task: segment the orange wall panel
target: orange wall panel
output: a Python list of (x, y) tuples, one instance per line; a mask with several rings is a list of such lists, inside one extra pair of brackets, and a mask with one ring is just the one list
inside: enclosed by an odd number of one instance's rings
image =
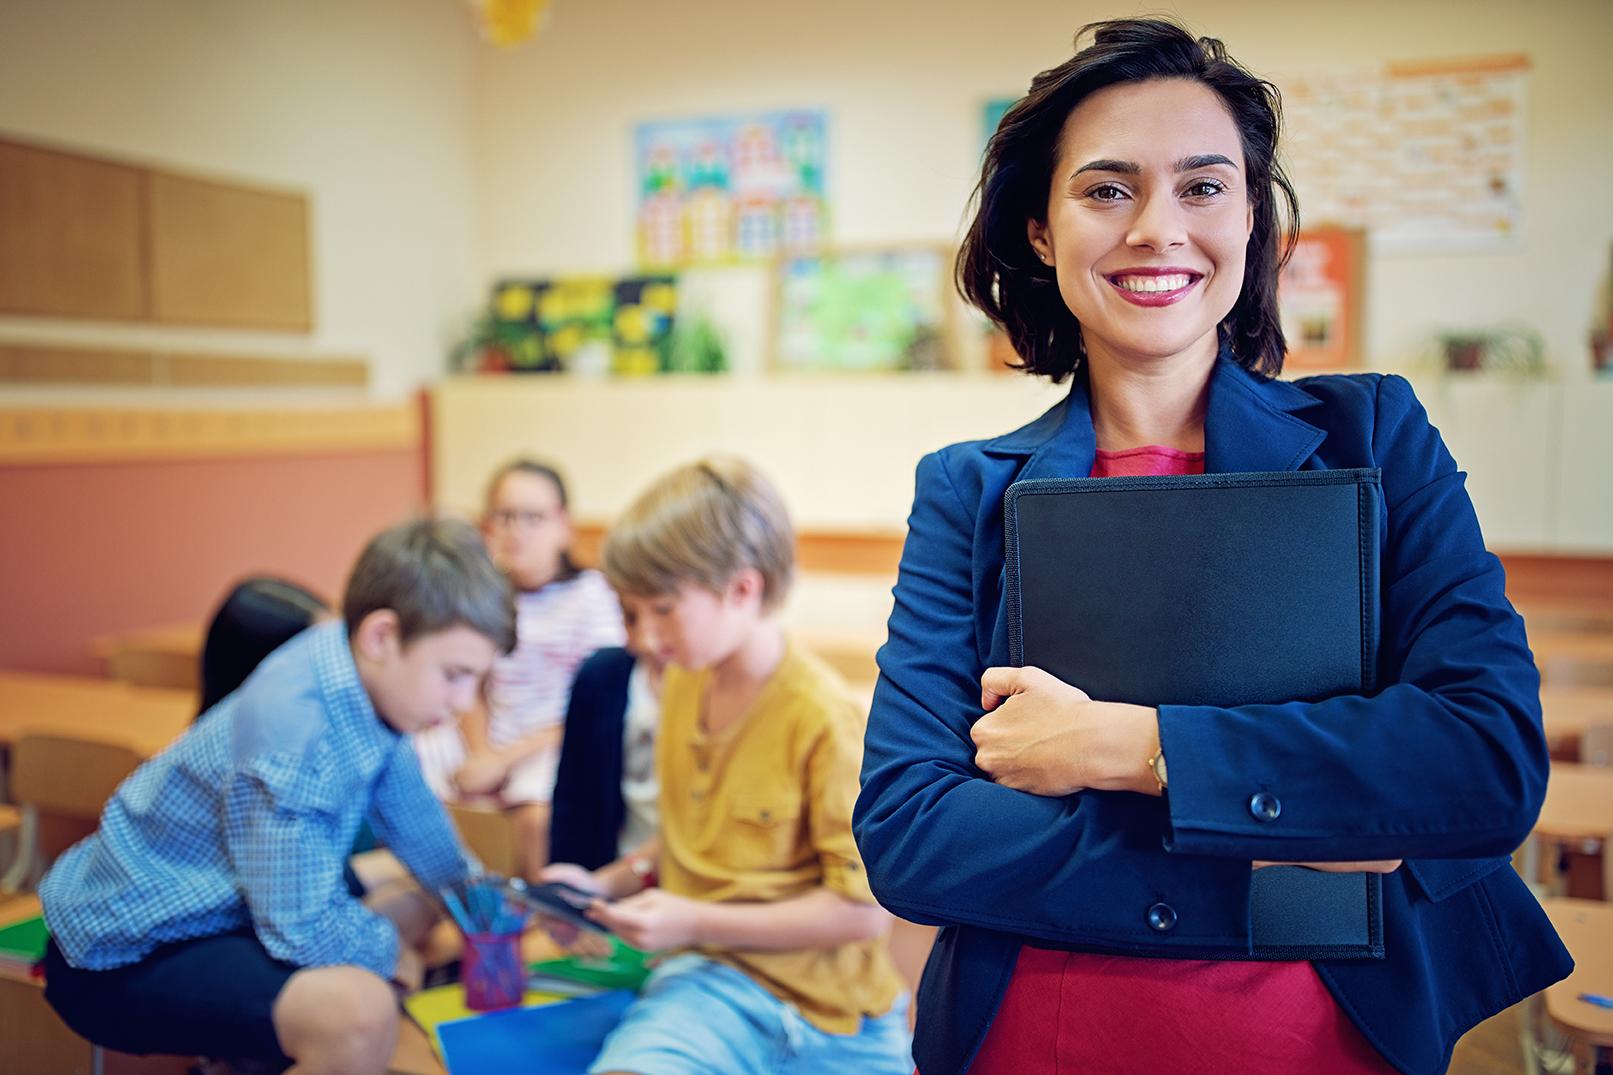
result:
[(374, 531), (422, 510), (423, 470), (419, 445), (339, 452), (135, 462), (0, 466), (0, 668), (79, 673), (99, 672), (90, 639), (112, 632), (205, 619), (234, 578), (263, 570), (295, 578), (336, 600), (351, 562)]

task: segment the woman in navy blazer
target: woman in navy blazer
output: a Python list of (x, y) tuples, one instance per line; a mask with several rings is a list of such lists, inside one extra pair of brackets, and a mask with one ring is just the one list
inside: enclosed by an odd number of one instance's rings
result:
[[(1254, 865), (1274, 861), (1383, 872), (1385, 959), (1314, 964), (1331, 1000), (1388, 1066), (1417, 1075), (1445, 1070), (1455, 1040), (1471, 1026), (1566, 975), (1573, 964), (1507, 857), (1530, 833), (1549, 773), (1534, 665), (1496, 557), (1487, 552), (1460, 472), (1404, 379), (1370, 374), (1275, 381), (1285, 349), (1275, 306), (1276, 277), (1297, 226), (1297, 204), (1276, 160), (1277, 94), (1225, 56), (1221, 44), (1157, 19), (1099, 23), (1091, 46), (1035, 80), (992, 138), (958, 274), (963, 293), (1007, 331), (1028, 372), (1074, 378), (1070, 396), (1030, 425), (995, 439), (954, 445), (922, 459), (869, 726), (855, 829), (876, 896), (897, 915), (942, 928), (919, 991), (915, 1057), (922, 1075), (951, 1075), (973, 1065), (1025, 947), (1184, 959), (1250, 948), (1248, 896)], [(1036, 670), (1010, 669), (1003, 590), (1005, 489), (1018, 479), (1089, 476), (1098, 454), (1143, 444), (1201, 456), (1206, 473), (1381, 467), (1379, 693), (1263, 707), (1128, 706), (1104, 702)], [(1155, 1071), (1145, 1039), (1114, 1068)], [(1106, 1013), (1085, 1009), (1060, 1018), (1102, 1020)], [(1165, 825), (1166, 841), (1137, 838)]]

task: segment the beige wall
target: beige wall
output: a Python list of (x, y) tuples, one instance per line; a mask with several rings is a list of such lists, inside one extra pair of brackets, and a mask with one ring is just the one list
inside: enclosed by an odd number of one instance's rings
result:
[[(945, 239), (955, 235), (973, 181), (983, 100), (1023, 91), (1032, 73), (1065, 59), (1073, 29), (1084, 19), (1161, 9), (1155, 4), (1074, 5), (1053, 1), (823, 0), (790, 8), (788, 17), (749, 0), (712, 0), (672, 6), (642, 0), (556, 1), (552, 20), (538, 42), (482, 61), (476, 85), (476, 265), (483, 280), (513, 271), (625, 270), (633, 262), (633, 127), (640, 121), (793, 106), (824, 107), (831, 115), (829, 176), (833, 237), (845, 243)], [(1407, 369), (1436, 328), (1519, 320), (1543, 331), (1551, 358), (1575, 380), (1587, 376), (1586, 341), (1597, 286), (1606, 286), (1613, 228), (1613, 127), (1607, 118), (1613, 74), (1605, 49), (1613, 37), (1613, 5), (1603, 0), (1470, 0), (1359, 0), (1348, 4), (1313, 0), (1180, 0), (1169, 6), (1201, 31), (1220, 35), (1243, 62), (1279, 81), (1285, 72), (1358, 68), (1390, 61), (1522, 52), (1531, 57), (1524, 237), (1516, 249), (1483, 254), (1380, 256), (1369, 270), (1367, 351), (1378, 368)]]
[(478, 43), (463, 4), (444, 0), (6, 0), (0, 7), (0, 134), (96, 153), (302, 190), (312, 199), (315, 329), (311, 335), (204, 331), (0, 318), (0, 336), (283, 354), (357, 354), (372, 360), (378, 392), (392, 396), (442, 372), (447, 335), (481, 294), (474, 275), (471, 228), (471, 89)]

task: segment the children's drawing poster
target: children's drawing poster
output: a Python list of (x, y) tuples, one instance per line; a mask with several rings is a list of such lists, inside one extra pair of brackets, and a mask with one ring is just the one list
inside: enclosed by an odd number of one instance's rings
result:
[(667, 368), (677, 297), (676, 278), (667, 274), (618, 278), (599, 276), (573, 276), (534, 280), (507, 280), (495, 285), (492, 302), (496, 320), (515, 341), (516, 369), (635, 375), (657, 373)]
[(816, 250), (825, 236), (828, 212), (826, 199), (827, 117), (823, 111), (799, 110), (743, 116), (640, 124), (636, 133), (638, 193), (637, 237), (640, 265), (650, 268), (732, 263)]
[(777, 269), (774, 357), (776, 367), (791, 370), (898, 370), (954, 368), (948, 303), (949, 255), (943, 246), (918, 246), (826, 253), (780, 259)]
[(1476, 59), (1394, 64), (1378, 69), (1300, 75), (1277, 79), (1283, 95), (1285, 154), (1306, 221), (1366, 229), (1375, 248), (1412, 252), (1509, 246), (1521, 236), (1529, 59), (1513, 55)]

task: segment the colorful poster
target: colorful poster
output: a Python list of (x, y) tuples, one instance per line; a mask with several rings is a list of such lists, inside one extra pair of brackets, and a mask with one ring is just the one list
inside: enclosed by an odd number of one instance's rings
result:
[(744, 117), (652, 123), (639, 126), (636, 136), (638, 179), (638, 250), (640, 265), (653, 268), (731, 263), (816, 250), (826, 234), (827, 212), (825, 173), (827, 154), (827, 118), (822, 111), (790, 111)]
[(1293, 371), (1342, 370), (1360, 367), (1364, 235), (1360, 230), (1321, 228), (1303, 231), (1280, 277), (1278, 299), (1282, 327), (1288, 348), (1284, 369)]
[(512, 367), (518, 371), (569, 371), (598, 374), (611, 373), (630, 375), (656, 373), (668, 368), (676, 299), (676, 279), (667, 275), (623, 277), (583, 276), (499, 283), (493, 291), (493, 313), (500, 330), (514, 339)]
[(834, 253), (781, 259), (778, 265), (775, 344), (775, 364), (782, 369), (883, 370), (943, 369), (955, 367), (947, 302), (950, 260), (943, 247), (917, 247)]

